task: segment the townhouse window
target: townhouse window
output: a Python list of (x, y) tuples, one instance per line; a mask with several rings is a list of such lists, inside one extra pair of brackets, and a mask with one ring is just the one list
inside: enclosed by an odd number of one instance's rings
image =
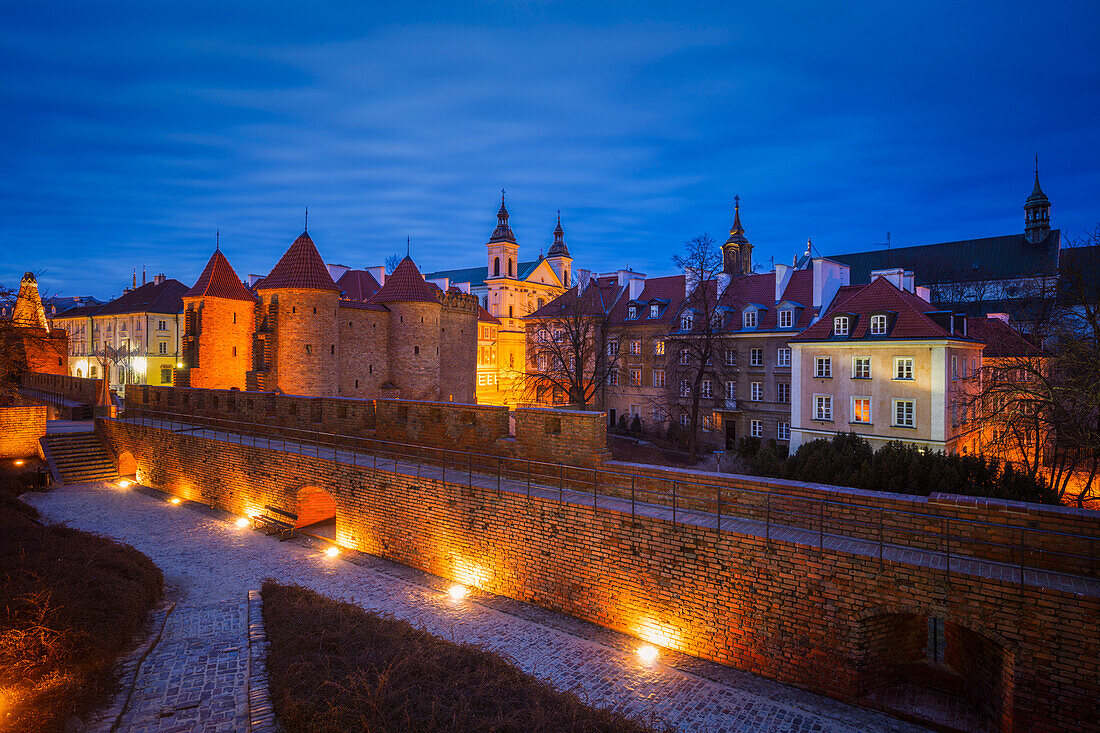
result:
[(680, 417), (680, 422), (682, 427), (686, 428), (690, 427), (690, 416), (686, 413), (682, 413)]
[(782, 367), (790, 367), (791, 363), (791, 349), (788, 347), (779, 347), (777, 350), (777, 366)]
[(612, 370), (608, 371), (607, 383), (612, 386), (617, 386), (618, 382), (618, 370)]
[(852, 379), (871, 379), (871, 357), (867, 356), (861, 357), (853, 357)]
[(161, 321), (158, 321), (158, 330), (167, 330), (167, 322), (163, 320), (159, 320)]
[(832, 395), (814, 395), (814, 419), (822, 421), (832, 421)]
[(120, 331), (122, 332), (126, 332), (127, 330), (127, 325), (124, 321), (120, 326)]
[(161, 368), (161, 384), (170, 384), (172, 380), (172, 371), (170, 367), (165, 366)]
[(763, 401), (763, 383), (761, 382), (755, 381), (750, 383), (750, 399), (753, 401)]
[(690, 353), (689, 349), (683, 348), (680, 352), (680, 365), (686, 365), (690, 364)]
[(777, 402), (787, 404), (791, 403), (791, 385), (788, 383), (779, 383), (776, 385), (777, 389)]
[(754, 348), (750, 350), (750, 366), (763, 366), (763, 348)]
[(680, 381), (680, 397), (691, 397), (691, 386), (688, 380), (685, 379)]
[(792, 327), (793, 321), (793, 312), (788, 309), (783, 309), (778, 312), (778, 326), (781, 328), (788, 328)]
[(851, 397), (851, 420), (853, 423), (866, 424), (871, 424), (871, 397)]
[(641, 385), (642, 379), (642, 373), (641, 369), (631, 369), (629, 374), (630, 378), (630, 382), (631, 386), (638, 387)]
[(478, 377), (478, 385), (481, 386), (485, 386), (486, 382), (485, 377), (486, 379), (486, 374), (479, 374)]
[(712, 382), (709, 380), (703, 380), (701, 386), (701, 396), (704, 398), (712, 398)]
[(657, 318), (659, 315), (659, 305), (650, 305), (649, 310), (649, 318)]
[(763, 422), (759, 420), (754, 419), (750, 421), (750, 435), (753, 437), (763, 437)]
[(893, 399), (894, 409), (895, 427), (900, 427), (915, 428), (915, 400)]
[(814, 376), (817, 378), (831, 378), (832, 374), (831, 369), (831, 357), (826, 356), (824, 357), (815, 357), (815, 367)]
[(727, 400), (734, 400), (736, 397), (736, 386), (735, 382), (730, 381), (725, 384), (725, 394)]
[(713, 430), (714, 421), (712, 415), (708, 414), (703, 416), (703, 431), (709, 431)]
[(952, 379), (956, 381), (959, 377), (958, 370), (958, 359), (957, 355), (952, 355), (951, 360), (951, 365)]
[(98, 370), (97, 366), (92, 365), (90, 368), (89, 374), (91, 378), (97, 378), (98, 374)]
[(895, 367), (894, 380), (914, 380), (914, 361), (913, 357), (895, 357), (894, 362)]
[(870, 333), (873, 335), (883, 335), (886, 333), (887, 319), (885, 315), (872, 315), (870, 321)]
[(692, 313), (688, 312), (681, 315), (680, 324), (680, 329), (683, 331), (691, 331), (693, 328), (693, 318)]
[(161, 355), (167, 355), (167, 349), (168, 343), (163, 341), (158, 343), (158, 353)]
[(790, 439), (790, 422), (779, 422), (777, 429), (777, 439), (786, 441)]
[(659, 423), (664, 421), (665, 417), (663, 408), (660, 406), (654, 406), (651, 413), (652, 415), (652, 419), (655, 423)]
[(849, 318), (845, 316), (841, 316), (834, 318), (834, 335), (841, 336), (845, 336), (849, 334)]
[(641, 341), (636, 339), (629, 340), (629, 353), (632, 355), (641, 355)]
[(607, 342), (606, 349), (606, 353), (609, 358), (615, 358), (618, 354), (618, 342), (613, 340)]
[(549, 339), (549, 332), (545, 329), (539, 329), (537, 336), (537, 340), (540, 342), (547, 342)]
[(736, 362), (736, 351), (733, 349), (727, 349), (724, 353), (724, 360), (725, 366), (730, 367), (735, 366)]
[(654, 343), (654, 356), (663, 356), (665, 353), (665, 342), (661, 339), (657, 339)]
[(539, 371), (546, 371), (547, 367), (547, 354), (539, 354), (537, 358), (537, 367)]
[(637, 319), (637, 308), (634, 306), (629, 306), (627, 309), (627, 319)]
[(652, 381), (654, 387), (664, 387), (666, 383), (665, 378), (665, 371), (662, 369), (655, 369), (652, 373)]
[(743, 328), (756, 328), (758, 319), (756, 310), (750, 310), (743, 313)]
[(555, 329), (553, 336), (555, 342), (561, 342), (564, 337), (564, 329)]

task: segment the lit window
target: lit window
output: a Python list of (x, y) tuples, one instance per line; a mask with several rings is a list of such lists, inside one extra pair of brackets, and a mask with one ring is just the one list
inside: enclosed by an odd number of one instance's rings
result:
[(894, 400), (895, 427), (915, 427), (915, 400)]
[(790, 422), (779, 422), (777, 430), (777, 439), (786, 441), (790, 439)]
[(641, 385), (642, 373), (640, 369), (630, 369), (630, 385), (636, 387)]
[(895, 380), (914, 380), (914, 359), (911, 357), (895, 357)]
[(763, 366), (763, 348), (754, 348), (750, 350), (750, 366)]
[(753, 437), (763, 437), (763, 423), (762, 421), (754, 419), (750, 421), (750, 435)]
[(852, 378), (857, 379), (871, 379), (871, 357), (853, 357), (853, 365)]
[(664, 387), (666, 382), (665, 381), (665, 373), (663, 369), (659, 370), (653, 370), (652, 374), (653, 376), (653, 387)]
[(886, 333), (887, 321), (887, 317), (884, 315), (872, 315), (870, 322), (870, 333), (873, 335), (883, 335)]
[(743, 326), (746, 328), (755, 328), (757, 325), (757, 312), (754, 310), (750, 310), (743, 313)]
[(778, 324), (780, 328), (791, 328), (793, 321), (793, 312), (788, 309), (778, 311)]
[(788, 347), (781, 347), (777, 349), (777, 366), (782, 367), (789, 367), (791, 364), (791, 349)]
[(712, 382), (709, 380), (703, 380), (701, 386), (701, 397), (706, 398), (710, 398), (712, 395)]
[(632, 355), (641, 355), (641, 341), (636, 339), (629, 341), (629, 353)]
[(814, 376), (818, 378), (831, 378), (831, 357), (815, 357), (815, 369)]
[(829, 395), (814, 395), (814, 420), (832, 421), (832, 397)]
[(871, 401), (870, 397), (852, 397), (852, 416), (851, 421), (854, 423), (871, 424)]
[(750, 387), (751, 401), (763, 401), (763, 382), (751, 382)]
[(713, 428), (713, 417), (709, 414), (703, 416), (703, 430), (707, 431), (711, 431)]
[(849, 331), (849, 317), (844, 316), (834, 318), (834, 334), (839, 336), (844, 335), (848, 335)]
[(618, 352), (618, 342), (613, 340), (607, 342), (606, 349), (606, 353), (608, 357), (613, 358), (617, 356)]
[(788, 383), (777, 383), (777, 402), (782, 403), (790, 403), (791, 399), (791, 385)]
[(613, 386), (617, 386), (618, 382), (618, 370), (609, 370), (607, 381), (609, 385)]
[(654, 356), (663, 356), (665, 353), (665, 342), (661, 339), (657, 339), (654, 344)]

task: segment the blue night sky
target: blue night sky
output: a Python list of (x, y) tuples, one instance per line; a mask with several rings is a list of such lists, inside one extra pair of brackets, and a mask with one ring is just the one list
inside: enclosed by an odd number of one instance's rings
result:
[(723, 242), (732, 220), (731, 197), (741, 194), (743, 222), (763, 268), (801, 252), (809, 234), (822, 254), (868, 249), (891, 232), (896, 246), (1020, 232), (1036, 152), (1055, 225), (1072, 239), (1100, 223), (1100, 2), (827, 2), (675, 3), (279, 3), (102, 3), (5, 2), (0, 38), (2, 148), (0, 282), (13, 285), (24, 270), (35, 270), (50, 294), (117, 296), (136, 265), (192, 284), (213, 249), (215, 229), (238, 274), (265, 273), (301, 231), (304, 206), (310, 207), (309, 230), (326, 261), (362, 267), (404, 250), (406, 234), (422, 270), (481, 265), (503, 185), (524, 260), (548, 246), (559, 207), (575, 266), (602, 271), (631, 266), (650, 275), (669, 274), (684, 240), (705, 231)]

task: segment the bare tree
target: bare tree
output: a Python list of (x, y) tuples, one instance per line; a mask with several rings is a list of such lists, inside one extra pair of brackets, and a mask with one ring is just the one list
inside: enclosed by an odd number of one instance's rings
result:
[(384, 263), (387, 275), (392, 274), (404, 257), (397, 253), (387, 256)]
[(609, 342), (606, 331), (607, 309), (596, 282), (592, 279), (577, 284), (527, 318), (527, 369), (522, 381), (524, 389), (539, 403), (563, 400), (575, 408), (583, 409), (599, 401), (609, 377), (616, 368), (619, 358), (617, 341)]
[(686, 278), (686, 295), (677, 321), (667, 339), (669, 377), (667, 384), (671, 393), (688, 402), (687, 413), (689, 417), (688, 450), (691, 460), (697, 456), (701, 403), (721, 397), (727, 377), (722, 356), (721, 339), (724, 326), (723, 317), (719, 309), (719, 280), (728, 276), (723, 275), (723, 259), (715, 241), (707, 233), (686, 241), (684, 254), (675, 256), (673, 262), (684, 270)]

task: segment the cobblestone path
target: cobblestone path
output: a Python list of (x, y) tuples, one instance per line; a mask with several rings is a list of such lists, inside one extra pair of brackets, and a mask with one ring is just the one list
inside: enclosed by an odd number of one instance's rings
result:
[(442, 579), (376, 558), (352, 554), (331, 559), (306, 540), (282, 542), (233, 525), (215, 510), (195, 505), (173, 505), (154, 495), (89, 483), (27, 496), (49, 519), (117, 538), (147, 554), (164, 571), (169, 598), (176, 603), (161, 637), (140, 668), (132, 698), (117, 730), (165, 733), (189, 731), (235, 731), (247, 728), (247, 593), (269, 577), (310, 587), (331, 597), (353, 601), (368, 610), (402, 618), (441, 637), (476, 644), (503, 654), (527, 672), (577, 693), (594, 705), (653, 716), (683, 731), (911, 731), (924, 730), (867, 709), (854, 707), (731, 669), (670, 653), (651, 665), (643, 664), (634, 652), (636, 640), (551, 612), (479, 592), (460, 602), (448, 597)]

